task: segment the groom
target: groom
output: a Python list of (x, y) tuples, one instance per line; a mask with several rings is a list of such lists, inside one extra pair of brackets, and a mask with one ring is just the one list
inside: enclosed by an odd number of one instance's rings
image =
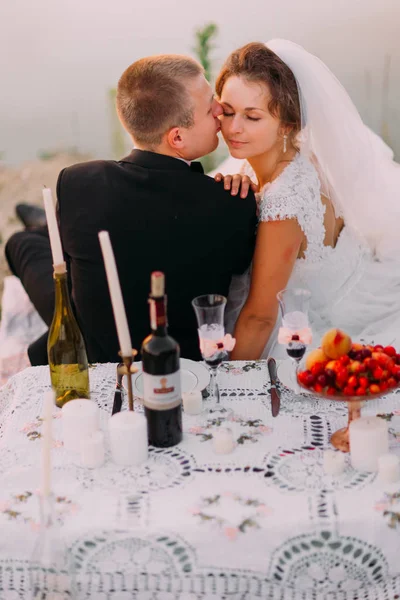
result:
[[(150, 331), (147, 300), (151, 271), (165, 271), (170, 334), (180, 343), (182, 357), (199, 359), (196, 321), (190, 300), (197, 295), (212, 293), (227, 295), (232, 275), (243, 272), (250, 264), (254, 245), (256, 218), (256, 203), (252, 192), (244, 199), (231, 194), (224, 186), (204, 174), (200, 163), (192, 161), (213, 151), (218, 146), (219, 116), (222, 111), (216, 100), (199, 64), (187, 56), (161, 55), (141, 59), (128, 67), (119, 80), (117, 92), (117, 111), (122, 124), (133, 140), (136, 149), (120, 161), (98, 160), (75, 165), (60, 172), (57, 187), (60, 232), (69, 274), (73, 306), (86, 342), (89, 362), (118, 361), (119, 348), (98, 236), (99, 230), (108, 230), (115, 254), (133, 345), (139, 350), (143, 339)], [(6, 254), (11, 269), (21, 280), (37, 310), (47, 325), (51, 324), (54, 306), (51, 254), (47, 230), (17, 232), (7, 243)], [(47, 363), (46, 335), (31, 345), (28, 351), (32, 365)]]

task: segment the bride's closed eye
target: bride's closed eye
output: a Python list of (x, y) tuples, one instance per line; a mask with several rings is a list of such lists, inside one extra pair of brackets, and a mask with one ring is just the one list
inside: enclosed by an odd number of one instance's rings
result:
[[(250, 117), (249, 115), (245, 115), (245, 118), (251, 121), (258, 121), (261, 119), (259, 118)], [(234, 113), (227, 113), (226, 111), (222, 111), (224, 112), (222, 113), (224, 117), (230, 117), (234, 116)]]

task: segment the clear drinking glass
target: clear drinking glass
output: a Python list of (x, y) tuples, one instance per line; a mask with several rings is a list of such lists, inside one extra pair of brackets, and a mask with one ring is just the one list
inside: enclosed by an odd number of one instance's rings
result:
[(210, 371), (210, 394), (214, 400), (207, 403), (208, 407), (206, 412), (210, 414), (217, 413), (223, 413), (227, 415), (231, 410), (221, 406), (217, 379), (218, 367), (226, 357), (226, 350), (224, 349), (223, 340), (225, 334), (224, 323), (224, 313), (227, 301), (224, 296), (216, 294), (209, 294), (196, 297), (191, 301), (197, 318), (199, 340), (201, 353), (204, 360), (208, 366)]
[(29, 567), (29, 571), (32, 600), (74, 600), (76, 596), (75, 580), (72, 574), (69, 555), (61, 534), (55, 515), (54, 504), (54, 498), (51, 494), (47, 496), (40, 496), (40, 528)]
[(281, 290), (277, 295), (282, 317), (282, 326), (279, 333), (279, 342), (285, 344), (287, 354), (292, 360), (294, 365), (293, 374), (293, 386), (299, 392), (301, 391), (297, 383), (296, 369), (298, 365), (305, 353), (307, 345), (312, 341), (308, 338), (311, 333), (309, 326), (308, 312), (311, 295), (310, 290), (299, 288)]

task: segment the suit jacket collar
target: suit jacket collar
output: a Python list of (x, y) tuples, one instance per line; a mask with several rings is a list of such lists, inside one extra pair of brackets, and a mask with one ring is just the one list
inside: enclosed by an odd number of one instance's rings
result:
[(142, 167), (163, 170), (167, 170), (186, 171), (190, 170), (190, 166), (185, 162), (174, 157), (169, 156), (153, 152), (136, 149), (133, 149), (129, 155), (121, 160), (122, 163), (126, 162), (135, 164)]

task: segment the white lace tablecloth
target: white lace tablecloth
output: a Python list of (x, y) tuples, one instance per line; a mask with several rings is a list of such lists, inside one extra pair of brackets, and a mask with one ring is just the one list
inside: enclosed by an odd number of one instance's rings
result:
[[(53, 486), (61, 531), (74, 560), (80, 599), (123, 600), (272, 599), (289, 600), (390, 600), (400, 597), (400, 483), (386, 486), (379, 482), (375, 474), (355, 472), (348, 463), (344, 474), (336, 478), (325, 475), (322, 466), (323, 449), (329, 447), (329, 435), (346, 422), (346, 406), (339, 402), (318, 401), (307, 395), (296, 396), (283, 387), (280, 416), (271, 418), (268, 375), (265, 362), (254, 363), (224, 363), (219, 376), (222, 403), (234, 411), (226, 420), (184, 416), (184, 439), (179, 446), (163, 450), (151, 448), (148, 462), (136, 468), (116, 467), (108, 458), (103, 468), (91, 470), (80, 467), (76, 458), (64, 450), (61, 441), (60, 410), (54, 410)], [(50, 387), (48, 367), (30, 368), (12, 378), (0, 391), (0, 600), (29, 599), (28, 567), (38, 526), (38, 504), (36, 493), (40, 477), (42, 393)], [(108, 363), (90, 370), (92, 397), (101, 409), (101, 426), (105, 431), (113, 402), (116, 366)], [(379, 414), (389, 422), (392, 451), (400, 453), (400, 396), (393, 394), (378, 402), (369, 402), (363, 410), (371, 414)], [(233, 453), (221, 456), (213, 452), (212, 437), (218, 427), (229, 421), (238, 443)]]

